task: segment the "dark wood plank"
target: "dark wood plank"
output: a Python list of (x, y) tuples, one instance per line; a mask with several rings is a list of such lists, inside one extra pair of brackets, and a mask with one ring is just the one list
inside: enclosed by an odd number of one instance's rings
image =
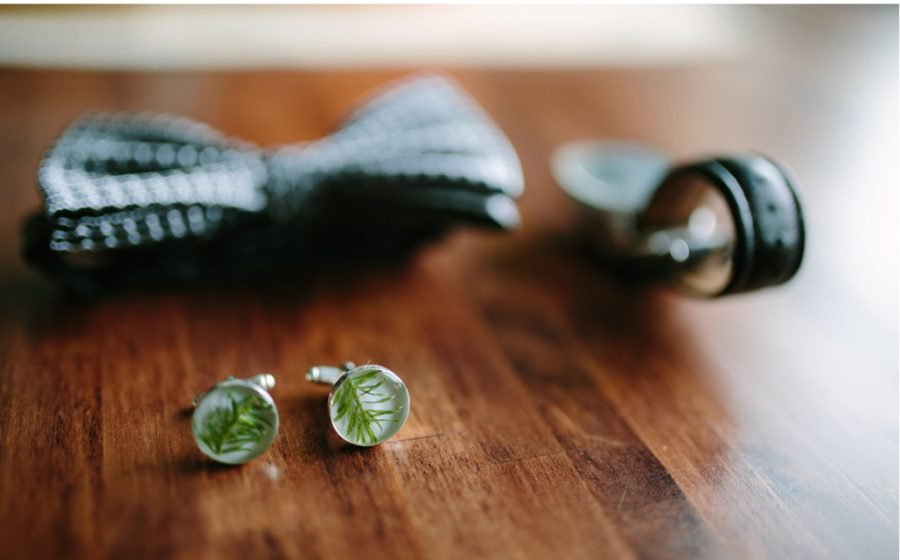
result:
[[(760, 54), (749, 64), (675, 69), (452, 72), (508, 132), (522, 159), (527, 181), (523, 228), (510, 236), (458, 231), (400, 265), (345, 274), (313, 269), (303, 278), (269, 284), (122, 294), (87, 302), (66, 300), (46, 280), (25, 269), (18, 257), (20, 220), (39, 206), (32, 175), (43, 150), (68, 119), (87, 109), (160, 110), (194, 116), (239, 137), (270, 145), (325, 135), (361, 94), (407, 71), (205, 73), (0, 72), (0, 425), (0, 549), (4, 558), (457, 557), (563, 558), (896, 557), (898, 533), (897, 152), (897, 32), (883, 26), (884, 7), (839, 18), (820, 8), (822, 37), (797, 34), (795, 47)], [(617, 280), (581, 250), (574, 233), (575, 210), (553, 184), (547, 163), (557, 143), (586, 136), (624, 136), (654, 143), (681, 157), (754, 146), (788, 161), (801, 179), (811, 238), (801, 275), (786, 287), (727, 300), (703, 302)], [(188, 405), (193, 395), (226, 375), (273, 371), (283, 427), (271, 451), (239, 469), (219, 467), (203, 459), (190, 438)], [(302, 379), (310, 364), (348, 361), (383, 363), (404, 376), (414, 399), (410, 421), (395, 439), (375, 449), (345, 448), (331, 432), (325, 411), (326, 390)]]

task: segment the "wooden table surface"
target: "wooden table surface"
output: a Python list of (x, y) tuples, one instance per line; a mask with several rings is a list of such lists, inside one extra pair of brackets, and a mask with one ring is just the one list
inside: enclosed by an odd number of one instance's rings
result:
[[(7, 558), (424, 558), (756, 558), (892, 558), (898, 553), (897, 110), (897, 11), (889, 9), (856, 15), (791, 46), (738, 63), (684, 68), (559, 71), (451, 71), (507, 132), (520, 154), (525, 172), (524, 227), (509, 236), (459, 230), (402, 265), (345, 276), (310, 270), (306, 278), (262, 290), (250, 287), (129, 293), (83, 303), (62, 297), (48, 280), (27, 270), (18, 258), (20, 220), (39, 207), (33, 176), (42, 151), (70, 118), (87, 109), (163, 110), (204, 120), (228, 133), (267, 145), (323, 136), (360, 95), (405, 71), (209, 73), (124, 73), (0, 70), (0, 519), (0, 556)], [(808, 223), (808, 254), (799, 275), (785, 287), (718, 301), (699, 301), (618, 281), (577, 247), (573, 209), (551, 179), (547, 160), (558, 143), (587, 136), (631, 138), (655, 144), (681, 159), (726, 150), (758, 149), (786, 160), (800, 179)], [(223, 468), (206, 461), (193, 444), (186, 408), (194, 394), (225, 376), (273, 371), (283, 427), (269, 452), (240, 468)], [(397, 437), (376, 449), (342, 447), (331, 432), (324, 406), (327, 390), (303, 380), (309, 365), (346, 361), (382, 363), (404, 376), (413, 397), (411, 418)]]

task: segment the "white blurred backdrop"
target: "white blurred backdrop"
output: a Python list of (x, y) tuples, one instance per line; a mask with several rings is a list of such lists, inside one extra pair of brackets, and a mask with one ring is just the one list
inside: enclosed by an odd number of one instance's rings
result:
[(433, 65), (463, 67), (573, 67), (666, 65), (728, 60), (741, 56), (750, 45), (766, 43), (768, 28), (759, 8), (744, 6), (590, 6), (358, 5), (350, 6), (182, 6), (0, 7), (0, 64), (18, 66), (141, 69), (352, 67)]

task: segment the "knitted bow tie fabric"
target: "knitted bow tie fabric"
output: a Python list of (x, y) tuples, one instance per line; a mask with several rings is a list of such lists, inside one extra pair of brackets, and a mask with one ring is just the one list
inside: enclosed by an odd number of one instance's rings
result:
[(91, 115), (73, 123), (50, 149), (38, 169), (38, 183), (45, 202), (44, 211), (26, 231), (26, 257), (37, 263), (72, 255), (109, 254), (202, 241), (226, 235), (235, 238), (284, 224), (326, 220), (338, 227), (342, 222), (386, 216), (395, 223), (452, 225), (460, 222), (509, 230), (520, 220), (514, 199), (523, 191), (521, 167), (511, 144), (481, 108), (448, 78), (427, 75), (389, 86), (358, 107), (336, 132), (318, 141), (265, 150), (226, 136), (204, 124), (166, 115), (130, 114)]

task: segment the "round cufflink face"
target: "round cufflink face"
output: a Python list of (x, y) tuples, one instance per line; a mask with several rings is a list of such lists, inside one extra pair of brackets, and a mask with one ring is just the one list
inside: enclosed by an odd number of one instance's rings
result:
[(242, 464), (260, 455), (271, 445), (278, 431), (279, 417), (272, 397), (261, 387), (245, 380), (230, 380), (218, 384), (202, 396), (194, 411), (192, 422), (194, 439), (202, 452), (216, 461), (228, 464)]
[(404, 383), (396, 374), (384, 367), (375, 365), (367, 365), (353, 368), (346, 372), (335, 384), (328, 401), (328, 408), (332, 424), (337, 433), (347, 442), (360, 446), (373, 446), (382, 443), (397, 433), (406, 421), (409, 413), (410, 403), (409, 393)]

